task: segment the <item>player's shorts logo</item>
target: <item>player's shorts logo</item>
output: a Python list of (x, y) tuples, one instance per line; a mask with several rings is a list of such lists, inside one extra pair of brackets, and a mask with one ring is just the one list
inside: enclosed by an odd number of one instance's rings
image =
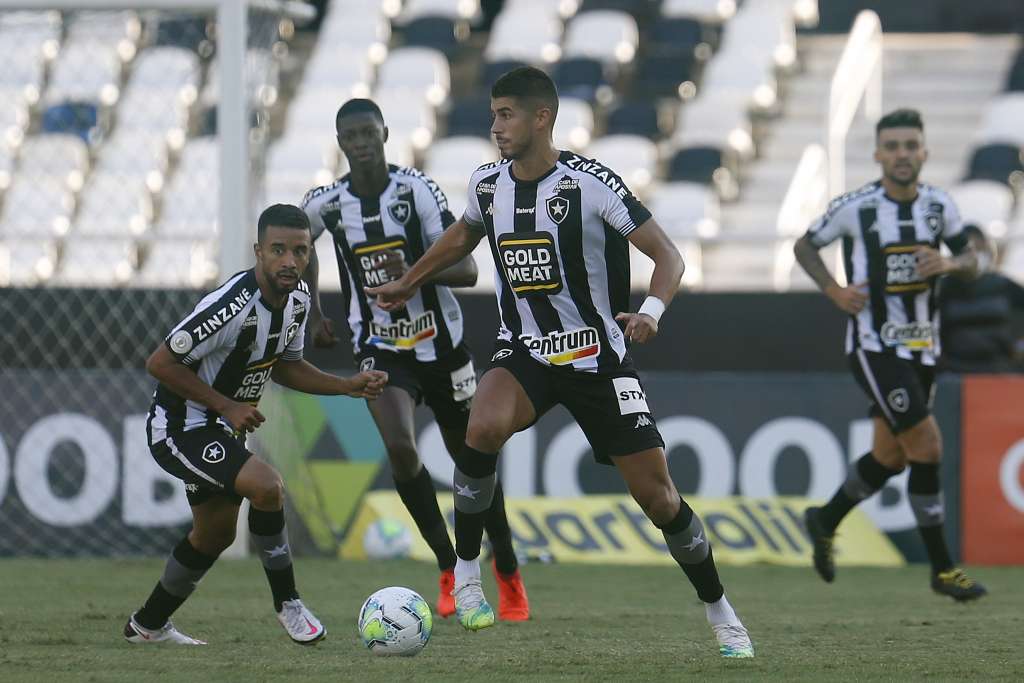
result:
[(523, 335), (518, 338), (533, 356), (553, 365), (567, 365), (586, 358), (599, 355), (600, 351), (600, 339), (596, 329), (588, 327), (562, 332), (553, 332), (541, 337), (536, 337), (529, 335)]
[[(646, 396), (638, 380), (633, 377), (615, 377), (612, 382), (621, 415), (633, 414), (637, 413), (646, 414), (650, 413), (646, 400)], [(636, 429), (641, 426), (639, 420)]]
[(929, 321), (900, 324), (889, 322), (884, 323), (880, 330), (881, 341), (886, 345), (892, 347), (900, 346), (913, 351), (932, 349), (934, 335), (933, 326)]
[(388, 205), (387, 209), (390, 216), (397, 222), (404, 226), (409, 220), (412, 212), (412, 208), (409, 202), (404, 200), (398, 200)]
[(450, 373), (453, 393), (453, 400), (457, 402), (462, 402), (467, 401), (475, 395), (476, 387), (477, 386), (475, 373), (472, 361), (468, 361), (465, 365)]
[(178, 354), (184, 354), (189, 352), (192, 348), (194, 343), (192, 337), (188, 331), (184, 330), (180, 330), (171, 336), (169, 343), (171, 350)]
[(207, 445), (204, 449), (202, 454), (202, 458), (206, 463), (215, 464), (223, 461), (226, 455), (226, 450), (220, 443), (215, 441)]
[(531, 233), (514, 233), (505, 235), (499, 239), (498, 246), (501, 262), (510, 286), (515, 294), (520, 298), (533, 294), (555, 295), (563, 289), (553, 236), (548, 232), (538, 231)]
[(360, 372), (370, 371), (375, 369), (375, 358), (371, 356), (363, 359), (360, 363), (359, 368)]
[(504, 348), (497, 351), (492, 357), (491, 362), (496, 362), (504, 359), (512, 355), (513, 352), (512, 349)]
[(379, 345), (393, 347), (400, 350), (410, 349), (420, 343), (434, 338), (437, 334), (437, 327), (434, 312), (429, 311), (412, 320), (399, 320), (389, 324), (381, 324), (374, 321), (369, 322), (370, 337), (367, 342), (373, 345)]
[(887, 245), (883, 248), (883, 254), (885, 269), (885, 290), (887, 294), (901, 294), (926, 291), (929, 287), (928, 282), (920, 278), (917, 272), (917, 260), (915, 252), (925, 245), (917, 243), (899, 243)]
[(557, 224), (561, 224), (569, 213), (569, 203), (566, 198), (559, 196), (553, 196), (546, 199), (546, 206), (548, 217)]
[(905, 388), (898, 388), (891, 391), (887, 397), (887, 401), (890, 407), (894, 410), (901, 413), (906, 413), (910, 406), (909, 394)]
[(382, 285), (394, 279), (383, 266), (388, 257), (387, 253), (394, 250), (405, 254), (406, 242), (403, 236), (390, 236), (382, 240), (369, 241), (353, 245), (353, 253), (362, 277), (362, 282), (365, 287), (374, 287)]

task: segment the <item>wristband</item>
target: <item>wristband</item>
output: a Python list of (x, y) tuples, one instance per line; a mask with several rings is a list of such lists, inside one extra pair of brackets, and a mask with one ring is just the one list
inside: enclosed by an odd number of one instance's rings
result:
[(643, 303), (638, 311), (639, 314), (645, 314), (651, 317), (657, 322), (659, 321), (666, 308), (666, 306), (662, 300), (653, 296), (648, 296)]

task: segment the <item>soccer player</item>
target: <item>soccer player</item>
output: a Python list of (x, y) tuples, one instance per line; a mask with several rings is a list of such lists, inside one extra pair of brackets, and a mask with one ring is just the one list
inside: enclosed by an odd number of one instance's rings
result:
[[(468, 254), (431, 278), (402, 310), (383, 311), (364, 289), (399, 278), (454, 221), (443, 193), (433, 181), (415, 168), (401, 168), (387, 163), (383, 150), (388, 134), (380, 109), (369, 99), (351, 99), (342, 105), (336, 115), (337, 140), (352, 172), (331, 185), (311, 190), (302, 202), (312, 224), (314, 240), (326, 230), (333, 236), (355, 357), (361, 367), (387, 370), (390, 383), (379, 399), (367, 404), (384, 442), (397, 492), (434, 554), (441, 571), (437, 613), (446, 618), (456, 610), (453, 597), (455, 552), (439, 507), (432, 478), (419, 459), (415, 442), (413, 416), (416, 405), (424, 401), (434, 414), (449, 453), (456, 454), (464, 442), (471, 400), (477, 388), (472, 355), (463, 341), (463, 315), (450, 287), (473, 286), (478, 275), (474, 259)], [(500, 590), (499, 615), (504, 620), (527, 620), (530, 608), (513, 546), (501, 486), (497, 482), (485, 524), (494, 554), (494, 573)], [(311, 329), (318, 346), (334, 345), (333, 322), (322, 316), (317, 287), (318, 263), (314, 251), (308, 275), (312, 297)]]
[[(886, 481), (909, 465), (908, 497), (931, 563), (931, 586), (935, 592), (960, 600), (977, 599), (987, 591), (953, 564), (943, 536), (944, 505), (938, 473), (943, 440), (931, 410), (934, 395), (935, 364), (940, 352), (935, 287), (938, 276), (948, 274), (973, 278), (977, 267), (976, 256), (964, 232), (956, 206), (943, 190), (917, 181), (927, 155), (921, 116), (916, 110), (897, 109), (877, 121), (875, 159), (882, 168), (882, 178), (835, 199), (793, 248), (798, 262), (836, 306), (849, 315), (845, 349), (853, 375), (870, 400), (874, 431), (872, 450), (850, 467), (847, 478), (825, 506), (806, 509), (805, 524), (814, 544), (814, 567), (825, 582), (834, 581), (833, 538), (840, 521), (853, 507), (882, 488)], [(847, 286), (839, 286), (826, 268), (817, 250), (842, 237)], [(943, 241), (955, 255), (943, 256), (938, 249)]]
[[(643, 343), (656, 336), (660, 316), (676, 292), (684, 268), (681, 256), (645, 207), (631, 193), (619, 177), (597, 161), (552, 147), (552, 129), (559, 104), (554, 82), (540, 70), (524, 66), (499, 77), (491, 89), (492, 131), (504, 161), (482, 166), (470, 176), (467, 211), (402, 278), (371, 290), (385, 310), (397, 310), (432, 276), (470, 253), (483, 238), (487, 240), (496, 265), (495, 283), (501, 323), (490, 367), (482, 378), (471, 411), (465, 445), (457, 454), (455, 475), (456, 611), (462, 626), (473, 631), (493, 625), (494, 616), (481, 588), (478, 558), (485, 514), (494, 492), (497, 452), (513, 434), (528, 427), (556, 404), (565, 405), (585, 433), (598, 462), (617, 467), (634, 499), (663, 534), (667, 545), (702, 600), (724, 657), (752, 657), (750, 637), (726, 599), (701, 520), (679, 495), (669, 474), (664, 445), (627, 348), (630, 342)], [(647, 298), (638, 312), (628, 312), (630, 241), (656, 263)]]
[(307, 286), (300, 280), (311, 251), (310, 227), (305, 213), (296, 206), (278, 204), (267, 208), (259, 217), (255, 268), (236, 274), (198, 303), (193, 312), (175, 327), (147, 361), (147, 370), (159, 381), (147, 422), (147, 435), (153, 457), (161, 467), (184, 482), (193, 517), (193, 528), (172, 551), (161, 577), (143, 607), (131, 615), (124, 628), (124, 637), (131, 643), (206, 644), (177, 630), (168, 618), (187, 599), (223, 550), (233, 543), (241, 499), (250, 500), (249, 527), (271, 589), (278, 620), (293, 641), (303, 644), (316, 643), (327, 630), (302, 602), (297, 593), (283, 510), (284, 492), (281, 476), (274, 468), (245, 449), (245, 436), (266, 420), (256, 407), (268, 379), (306, 393), (374, 398), (380, 395), (388, 375), (370, 369), (347, 379), (323, 373), (303, 359), (303, 343), (310, 304)]

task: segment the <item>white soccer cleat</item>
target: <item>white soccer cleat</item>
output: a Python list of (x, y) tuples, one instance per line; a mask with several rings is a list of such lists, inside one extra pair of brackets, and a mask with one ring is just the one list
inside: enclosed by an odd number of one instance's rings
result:
[(146, 644), (167, 643), (181, 645), (207, 645), (205, 641), (193, 638), (177, 630), (169, 620), (161, 629), (155, 630), (148, 629), (138, 624), (135, 620), (135, 614), (133, 613), (124, 627), (124, 637), (129, 643)]
[(712, 627), (719, 644), (720, 655), (727, 658), (754, 658), (754, 650), (747, 630), (740, 624), (720, 624)]
[(319, 620), (306, 608), (299, 598), (282, 602), (282, 609), (277, 615), (278, 620), (294, 642), (305, 645), (316, 643), (325, 636), (326, 630)]

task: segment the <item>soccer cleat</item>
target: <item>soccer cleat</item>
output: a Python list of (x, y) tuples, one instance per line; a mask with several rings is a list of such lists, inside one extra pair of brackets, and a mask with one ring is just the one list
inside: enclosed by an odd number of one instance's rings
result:
[(442, 570), (439, 580), (439, 593), (435, 609), (437, 615), (443, 618), (451, 616), (455, 611), (455, 602), (453, 594), (455, 584), (454, 569)]
[(805, 525), (813, 544), (813, 560), (815, 569), (824, 581), (831, 583), (835, 577), (834, 550), (833, 545), (834, 535), (826, 532), (823, 527), (820, 520), (820, 507), (810, 507), (805, 510), (804, 517)]
[(466, 630), (477, 631), (494, 625), (495, 615), (493, 610), (486, 600), (482, 588), (481, 581), (477, 579), (470, 579), (465, 583), (455, 588), (453, 592), (455, 603), (455, 613), (460, 623)]
[(326, 635), (326, 629), (321, 623), (304, 605), (301, 600), (297, 599), (283, 601), (281, 611), (277, 613), (277, 618), (292, 640), (298, 644), (307, 645), (316, 643)]
[(946, 595), (960, 602), (975, 600), (987, 594), (985, 587), (972, 579), (961, 569), (954, 568), (947, 571), (936, 573), (932, 578), (931, 584), (933, 591), (941, 595)]
[(721, 624), (712, 627), (719, 644), (719, 651), (722, 657), (729, 658), (754, 658), (753, 646), (746, 629), (740, 624)]
[(529, 603), (522, 577), (518, 568), (511, 574), (505, 575), (497, 569), (496, 563), (492, 562), (492, 568), (499, 590), (499, 602), (498, 617), (504, 621), (525, 621), (529, 619)]
[(182, 633), (176, 629), (169, 620), (161, 629), (155, 630), (148, 629), (135, 622), (135, 616), (133, 612), (124, 628), (123, 635), (128, 642), (136, 644), (147, 644), (166, 643), (182, 645), (207, 645), (205, 641), (199, 640)]

